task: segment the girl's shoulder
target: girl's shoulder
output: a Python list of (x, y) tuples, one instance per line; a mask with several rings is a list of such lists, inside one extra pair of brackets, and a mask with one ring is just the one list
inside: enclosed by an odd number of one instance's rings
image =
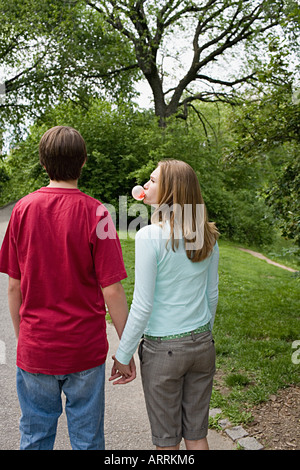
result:
[(163, 232), (162, 228), (158, 225), (154, 224), (150, 224), (143, 227), (136, 233), (136, 239), (149, 239), (154, 240), (163, 238), (162, 237)]

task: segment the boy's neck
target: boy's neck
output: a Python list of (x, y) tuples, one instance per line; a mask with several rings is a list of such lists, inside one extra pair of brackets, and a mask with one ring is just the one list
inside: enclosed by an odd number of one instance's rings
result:
[(57, 188), (73, 189), (77, 189), (77, 186), (78, 180), (59, 181), (53, 180), (50, 179), (50, 183), (49, 183), (48, 187)]

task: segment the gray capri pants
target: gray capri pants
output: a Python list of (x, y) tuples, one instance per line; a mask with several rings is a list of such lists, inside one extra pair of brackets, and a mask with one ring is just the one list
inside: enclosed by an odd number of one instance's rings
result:
[(152, 443), (160, 447), (174, 446), (181, 442), (182, 437), (189, 440), (198, 440), (206, 437), (208, 430), (208, 423), (209, 407), (215, 370), (215, 351), (214, 342), (210, 331), (197, 334), (193, 333), (189, 336), (168, 340), (158, 340), (142, 339), (139, 348), (139, 355), (141, 362), (141, 374), (147, 410), (152, 433)]

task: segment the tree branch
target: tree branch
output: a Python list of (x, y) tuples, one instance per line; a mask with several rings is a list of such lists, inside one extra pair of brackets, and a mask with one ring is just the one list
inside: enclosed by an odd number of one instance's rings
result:
[(83, 77), (88, 79), (93, 78), (107, 78), (129, 70), (132, 70), (138, 68), (138, 63), (134, 64), (109, 71), (105, 73), (97, 73), (99, 74), (87, 73), (83, 72), (82, 75)]
[(111, 13), (100, 8), (95, 4), (89, 0), (85, 0), (85, 3), (102, 15), (103, 15), (107, 22), (109, 24), (115, 29), (119, 31), (135, 44), (136, 44), (136, 39), (134, 35), (127, 29), (124, 26), (118, 14), (114, 15), (114, 10), (116, 10), (115, 6), (116, 6), (115, 2), (114, 1), (110, 1), (113, 7), (113, 9)]
[(184, 106), (192, 102), (197, 100), (205, 102), (222, 102), (227, 103), (233, 105), (238, 105), (239, 103), (237, 97), (232, 94), (230, 94), (222, 92), (200, 92), (200, 93), (190, 96), (186, 98), (181, 102), (179, 103), (178, 107)]
[(139, 0), (141, 1), (137, 1), (136, 5), (129, 11), (129, 17), (131, 20), (133, 24), (141, 39), (145, 39), (149, 42), (147, 43), (150, 44), (152, 40), (151, 34), (147, 23), (146, 17), (143, 6), (144, 1)]
[(10, 92), (13, 86), (12, 84), (22, 76), (31, 71), (35, 69), (45, 56), (47, 52), (46, 50), (36, 61), (33, 65), (27, 68), (12, 78), (5, 81), (5, 86), (7, 94), (9, 92)]
[(232, 87), (240, 83), (244, 83), (248, 82), (251, 80), (259, 81), (256, 77), (256, 73), (252, 73), (252, 74), (246, 76), (235, 80), (233, 81), (227, 81), (219, 79), (215, 79), (206, 75), (200, 74), (196, 74), (196, 79), (200, 79), (213, 83)]

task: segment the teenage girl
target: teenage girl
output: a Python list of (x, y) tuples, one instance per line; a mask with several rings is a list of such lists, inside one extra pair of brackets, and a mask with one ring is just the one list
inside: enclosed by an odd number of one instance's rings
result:
[(205, 207), (197, 177), (193, 169), (185, 161), (169, 160), (160, 162), (144, 186), (145, 194), (144, 203), (155, 207), (150, 224), (137, 232), (135, 240), (135, 286), (133, 300), (127, 322), (116, 354), (111, 379), (118, 383), (130, 382), (131, 370), (129, 364), (141, 338), (139, 353), (141, 364), (141, 374), (147, 410), (151, 427), (153, 444), (159, 449), (178, 449), (183, 437), (188, 450), (208, 449), (207, 439), (209, 406), (215, 369), (215, 349), (211, 331), (213, 326), (218, 300), (218, 269), (219, 251), (217, 242), (218, 232), (214, 223), (208, 222)]

